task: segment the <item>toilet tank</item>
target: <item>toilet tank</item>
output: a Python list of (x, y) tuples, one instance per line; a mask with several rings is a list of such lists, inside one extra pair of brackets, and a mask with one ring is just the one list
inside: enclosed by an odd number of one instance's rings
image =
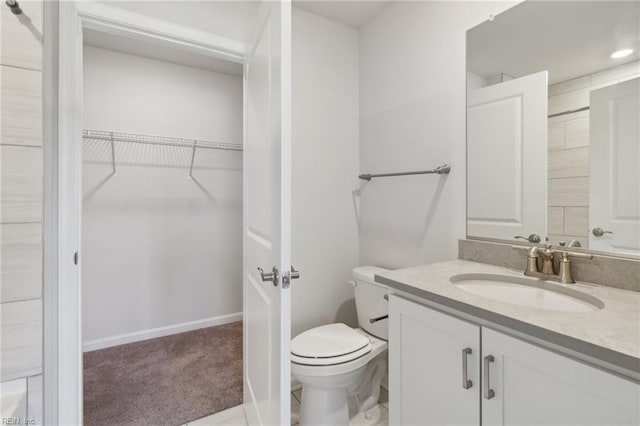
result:
[(372, 266), (361, 266), (353, 269), (352, 273), (358, 321), (360, 327), (370, 334), (384, 340), (388, 340), (388, 319), (383, 319), (372, 324), (369, 320), (375, 318), (388, 314), (388, 301), (384, 298), (388, 293), (388, 287), (374, 281), (374, 275), (383, 272), (388, 272), (388, 270), (383, 268)]

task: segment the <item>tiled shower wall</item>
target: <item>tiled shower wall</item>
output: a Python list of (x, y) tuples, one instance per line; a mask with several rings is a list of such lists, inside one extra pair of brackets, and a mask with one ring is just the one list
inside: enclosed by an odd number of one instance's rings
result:
[(25, 13), (16, 17), (4, 4), (0, 5), (1, 32), (0, 63), (1, 92), (0, 185), (0, 401), (2, 424), (9, 422), (8, 418), (21, 418), (23, 425), (28, 417), (32, 424), (42, 424), (42, 181), (43, 177), (42, 140), (42, 50), (43, 6), (41, 1), (27, 1), (19, 3)]
[[(576, 239), (580, 241), (584, 247), (588, 247), (589, 239), (589, 110), (550, 118), (548, 124), (548, 235), (551, 242)], [(640, 76), (640, 62), (636, 61), (597, 73), (549, 86), (549, 115), (578, 109), (589, 106), (591, 91), (623, 81)]]

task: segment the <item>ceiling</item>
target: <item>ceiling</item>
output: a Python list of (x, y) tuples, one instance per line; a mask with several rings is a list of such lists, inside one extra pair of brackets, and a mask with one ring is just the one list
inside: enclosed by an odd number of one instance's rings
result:
[[(619, 65), (640, 59), (640, 1), (527, 1), (468, 31), (468, 71), (488, 78), (503, 73), (513, 77), (520, 77), (537, 71), (548, 70), (551, 84), (590, 74)], [(631, 48), (635, 50), (632, 55), (617, 60), (610, 57), (611, 53), (622, 48)]]
[(358, 1), (349, 0), (335, 1), (299, 0), (294, 0), (294, 6), (307, 11), (327, 18), (334, 21), (338, 22), (356, 29), (360, 29), (370, 21), (392, 2), (388, 0), (370, 0), (366, 1), (362, 0)]
[(213, 57), (173, 47), (107, 33), (88, 29), (83, 29), (84, 44), (90, 46), (111, 50), (134, 55), (216, 72), (241, 76), (242, 74), (242, 64), (227, 61)]

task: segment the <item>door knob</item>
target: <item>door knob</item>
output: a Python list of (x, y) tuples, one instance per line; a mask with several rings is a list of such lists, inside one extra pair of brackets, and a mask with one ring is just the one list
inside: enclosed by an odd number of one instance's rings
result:
[(261, 278), (263, 282), (272, 282), (274, 286), (277, 286), (279, 282), (279, 273), (278, 269), (275, 265), (272, 269), (272, 272), (267, 272), (265, 273), (263, 269), (259, 267), (256, 269), (259, 271)]
[(540, 243), (541, 241), (541, 239), (539, 235), (535, 234), (531, 234), (527, 237), (521, 236), (516, 236), (513, 238), (518, 239), (524, 239), (532, 243)]
[(290, 279), (299, 279), (300, 277), (300, 272), (297, 270), (292, 266), (291, 265)]
[(596, 237), (601, 237), (605, 234), (613, 234), (613, 232), (609, 231), (605, 231), (605, 230), (599, 227), (597, 227), (592, 230), (592, 234)]
[(291, 281), (291, 280), (300, 278), (300, 273), (297, 269), (296, 271), (292, 265), (290, 271), (285, 271), (283, 272), (282, 281), (282, 287), (286, 289), (290, 287)]

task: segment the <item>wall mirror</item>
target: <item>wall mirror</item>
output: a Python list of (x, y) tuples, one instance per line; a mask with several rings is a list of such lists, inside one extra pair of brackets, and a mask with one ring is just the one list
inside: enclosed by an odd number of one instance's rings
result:
[(560, 244), (619, 255), (640, 257), (640, 2), (614, 1), (574, 1), (566, 2), (526, 1), (467, 31), (467, 234), (469, 238)]

